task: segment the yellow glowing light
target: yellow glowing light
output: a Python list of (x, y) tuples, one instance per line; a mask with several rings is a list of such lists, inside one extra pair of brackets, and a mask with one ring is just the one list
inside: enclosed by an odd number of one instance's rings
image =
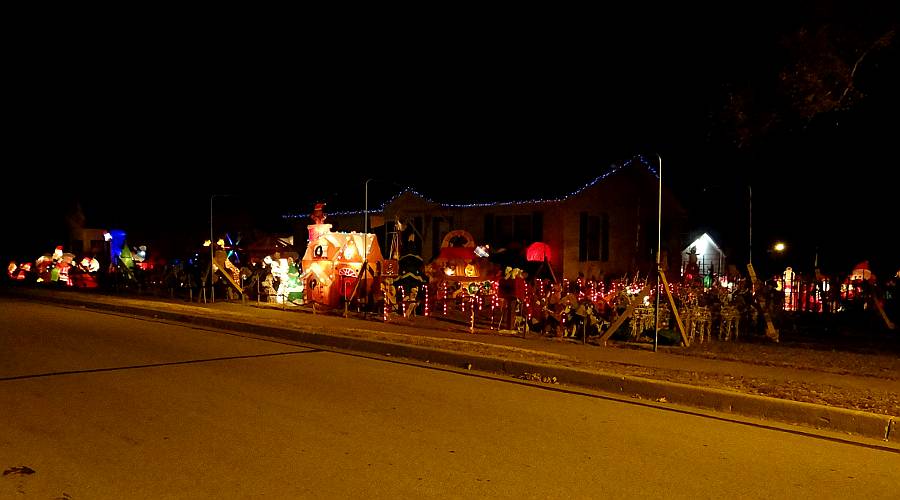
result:
[(475, 266), (472, 264), (468, 264), (465, 268), (465, 275), (468, 277), (473, 277), (477, 276), (477, 272)]
[(785, 245), (783, 242), (779, 242), (775, 244), (774, 249), (779, 252), (784, 251), (785, 249)]
[(217, 245), (221, 247), (224, 247), (225, 245), (224, 239), (220, 238), (217, 242)]
[(205, 240), (205, 242), (203, 244), (204, 247), (209, 247), (211, 243), (210, 240)]
[(346, 246), (343, 253), (345, 261), (346, 260), (350, 260), (354, 257), (355, 253), (355, 247), (350, 245)]

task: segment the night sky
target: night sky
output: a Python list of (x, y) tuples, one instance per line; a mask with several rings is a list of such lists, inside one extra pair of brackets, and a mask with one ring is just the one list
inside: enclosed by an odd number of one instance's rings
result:
[[(331, 209), (363, 209), (364, 181), (370, 177), (370, 206), (396, 191), (395, 184), (410, 185), (437, 201), (509, 200), (567, 193), (634, 154), (662, 155), (664, 182), (691, 212), (691, 230), (707, 230), (740, 262), (747, 261), (748, 185), (753, 191), (754, 261), (778, 238), (788, 242), (795, 268), (810, 268), (817, 250), (823, 267), (838, 270), (866, 258), (883, 273), (900, 267), (900, 253), (894, 247), (898, 195), (897, 54), (897, 12), (877, 3), (818, 2), (774, 7), (755, 3), (750, 10), (687, 10), (641, 6), (638, 12), (617, 14), (533, 11), (378, 13), (391, 21), (377, 22), (363, 14), (278, 20), (278, 26), (180, 22), (173, 25), (66, 30), (64, 37), (51, 26), (19, 41), (7, 68), (7, 175), (4, 184), (2, 258), (32, 258), (52, 248), (79, 207), (86, 227), (119, 227), (164, 249), (207, 236), (210, 193), (235, 195), (214, 201), (223, 218), (273, 231), (284, 230), (281, 213), (309, 213), (315, 200), (326, 201)], [(852, 64), (866, 48), (853, 80), (855, 93), (837, 109), (808, 110), (802, 103), (817, 87), (798, 88), (782, 75), (801, 67), (831, 84), (829, 51)]]

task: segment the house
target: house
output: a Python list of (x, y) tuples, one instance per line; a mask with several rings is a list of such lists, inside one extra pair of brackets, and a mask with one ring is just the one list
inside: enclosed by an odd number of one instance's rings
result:
[(69, 246), (72, 252), (78, 255), (86, 255), (94, 257), (103, 257), (106, 252), (106, 240), (104, 236), (107, 232), (105, 229), (83, 228), (79, 228), (70, 229)]
[(267, 256), (273, 256), (277, 253), (279, 257), (285, 258), (290, 257), (296, 260), (300, 258), (299, 253), (293, 245), (294, 237), (290, 236), (283, 237), (272, 235), (263, 235), (256, 238), (253, 242), (246, 246), (246, 253), (250, 262), (257, 261), (261, 261)]
[[(435, 201), (413, 190), (403, 191), (377, 209), (369, 211), (370, 227), (386, 242), (416, 240), (425, 261), (429, 262), (439, 256), (444, 238), (453, 231), (464, 230), (471, 234), (477, 245), (489, 245), (493, 254), (501, 252), (520, 257), (525, 263), (525, 249), (534, 242), (545, 242), (549, 248), (550, 264), (557, 277), (574, 278), (579, 275), (612, 278), (639, 272), (643, 275), (654, 272), (657, 243), (659, 180), (653, 165), (639, 156), (619, 165), (612, 166), (590, 182), (564, 197), (548, 200), (538, 199), (490, 203), (454, 204)], [(664, 256), (668, 253), (677, 254), (681, 249), (681, 229), (686, 219), (684, 210), (667, 189), (663, 189), (662, 247)], [(330, 213), (329, 218), (337, 225), (348, 230), (363, 230), (363, 211)], [(286, 215), (297, 220), (295, 234), (305, 234), (306, 216)], [(679, 263), (671, 262), (676, 272)]]

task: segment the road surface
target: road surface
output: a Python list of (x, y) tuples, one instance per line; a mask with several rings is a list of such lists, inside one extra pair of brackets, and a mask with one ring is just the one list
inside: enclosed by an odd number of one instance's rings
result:
[(900, 491), (899, 453), (579, 394), (570, 394), (482, 376), (312, 349), (286, 343), (77, 309), (0, 299), (0, 470), (0, 498), (122, 499), (127, 498), (546, 498), (897, 498)]

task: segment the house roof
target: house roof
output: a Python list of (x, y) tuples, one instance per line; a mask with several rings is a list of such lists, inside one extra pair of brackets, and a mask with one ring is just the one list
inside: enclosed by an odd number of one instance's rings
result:
[[(368, 209), (369, 214), (375, 214), (383, 212), (385, 208), (402, 196), (408, 193), (430, 203), (434, 203), (447, 208), (459, 208), (482, 207), (503, 206), (525, 204), (550, 203), (560, 202), (578, 195), (619, 171), (633, 165), (640, 165), (647, 169), (654, 177), (659, 178), (659, 174), (655, 165), (642, 155), (637, 155), (619, 164), (612, 164), (601, 174), (572, 192), (559, 197), (543, 199), (538, 198), (496, 202), (446, 203), (436, 201), (420, 193), (413, 188), (409, 187), (401, 191), (383, 203), (377, 208)], [(340, 211), (329, 214), (339, 216), (364, 214), (363, 209), (353, 211)], [(307, 213), (301, 214), (287, 214), (282, 217), (288, 219), (308, 217)]]

